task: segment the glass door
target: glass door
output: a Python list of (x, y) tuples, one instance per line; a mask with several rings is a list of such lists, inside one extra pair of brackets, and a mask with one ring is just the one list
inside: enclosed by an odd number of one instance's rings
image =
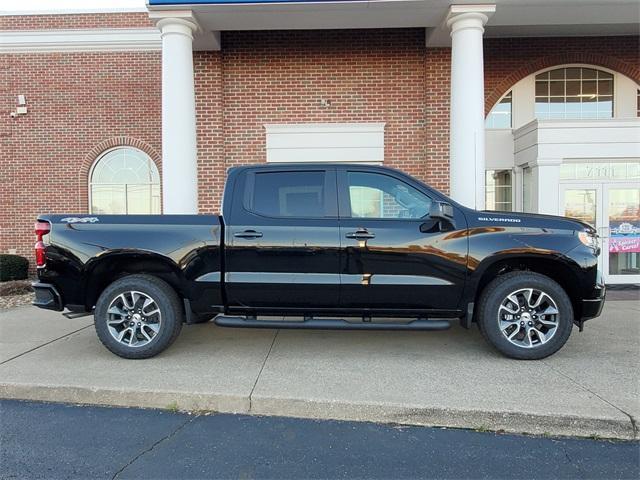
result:
[[(593, 184), (571, 183), (571, 184), (560, 184), (560, 215), (578, 219), (591, 225), (597, 230), (602, 242), (602, 238), (605, 234), (605, 224), (603, 213), (602, 188), (601, 184)], [(604, 253), (600, 254), (598, 262), (600, 271), (604, 271)], [(603, 247), (602, 252), (606, 252)]]
[(603, 189), (603, 217), (606, 221), (602, 232), (603, 270), (606, 282), (618, 284), (627, 283), (640, 283), (640, 186), (636, 183), (604, 184)]

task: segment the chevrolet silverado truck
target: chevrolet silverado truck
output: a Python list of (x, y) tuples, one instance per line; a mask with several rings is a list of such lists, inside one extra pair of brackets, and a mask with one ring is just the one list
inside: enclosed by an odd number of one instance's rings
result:
[(184, 325), (209, 321), (224, 327), (291, 329), (444, 330), (457, 318), (466, 329), (476, 323), (487, 341), (506, 356), (519, 359), (540, 359), (552, 354), (565, 344), (575, 324), (581, 331), (585, 321), (601, 314), (606, 289), (598, 269), (599, 244), (595, 230), (587, 224), (568, 218), (521, 213), (478, 211), (460, 205), (438, 191), (401, 172), (380, 166), (333, 164), (272, 164), (230, 168), (223, 197), (222, 215), (42, 215), (37, 218), (35, 250), (38, 276), (34, 306), (60, 311), (68, 308), (67, 317), (94, 314), (96, 333), (106, 348), (122, 357), (134, 359), (152, 357), (170, 346)]

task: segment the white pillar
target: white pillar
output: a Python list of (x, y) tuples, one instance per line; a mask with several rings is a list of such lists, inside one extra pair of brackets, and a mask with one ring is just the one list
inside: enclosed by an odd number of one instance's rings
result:
[(513, 169), (512, 191), (513, 207), (513, 211), (520, 212), (524, 212), (523, 199), (523, 170), (522, 166), (515, 165)]
[(162, 163), (163, 209), (164, 214), (198, 214), (198, 185), (197, 162), (196, 117), (192, 45), (193, 33), (197, 28), (196, 22), (183, 18), (162, 18), (156, 24), (161, 31), (162, 43)]
[(489, 16), (495, 9), (495, 5), (475, 5), (463, 6), (453, 5), (450, 9), (446, 24), (451, 28), (452, 47), (451, 56), (451, 101), (450, 124), (450, 192), (453, 199), (471, 208), (483, 209), (485, 202), (485, 153), (483, 43), (484, 26)]

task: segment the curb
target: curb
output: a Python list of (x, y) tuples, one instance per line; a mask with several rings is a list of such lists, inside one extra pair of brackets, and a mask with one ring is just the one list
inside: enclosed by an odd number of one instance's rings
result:
[(377, 422), (436, 427), (459, 428), (523, 434), (599, 438), (626, 440), (639, 439), (631, 421), (606, 418), (559, 415), (534, 415), (515, 412), (458, 409), (390, 404), (347, 404), (339, 402), (260, 397), (253, 396), (251, 404), (251, 414), (290, 416), (293, 417)]
[(292, 417), (314, 419), (360, 421), (434, 427), (460, 428), (521, 434), (637, 440), (639, 436), (630, 420), (562, 415), (534, 415), (515, 412), (450, 409), (446, 408), (374, 403), (351, 403), (256, 396), (243, 396), (146, 390), (93, 389), (81, 387), (2, 383), (0, 387), (0, 398), (11, 399), (126, 407), (170, 409)]

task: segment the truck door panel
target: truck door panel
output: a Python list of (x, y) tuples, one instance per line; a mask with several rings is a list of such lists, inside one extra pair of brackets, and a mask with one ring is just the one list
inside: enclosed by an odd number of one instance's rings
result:
[(452, 310), (457, 308), (463, 288), (467, 263), (467, 249), (466, 224), (462, 219), (458, 229), (451, 224), (443, 227), (428, 216), (432, 200), (428, 195), (402, 180), (385, 173), (345, 169), (338, 171), (340, 207), (340, 239), (343, 253), (341, 263), (341, 307), (357, 309), (414, 310)]
[(248, 171), (235, 187), (231, 218), (226, 229), (225, 284), (229, 307), (275, 309), (289, 309), (328, 308), (337, 306), (339, 291), (339, 237), (335, 169), (289, 170), (284, 165), (282, 170), (263, 172)]

